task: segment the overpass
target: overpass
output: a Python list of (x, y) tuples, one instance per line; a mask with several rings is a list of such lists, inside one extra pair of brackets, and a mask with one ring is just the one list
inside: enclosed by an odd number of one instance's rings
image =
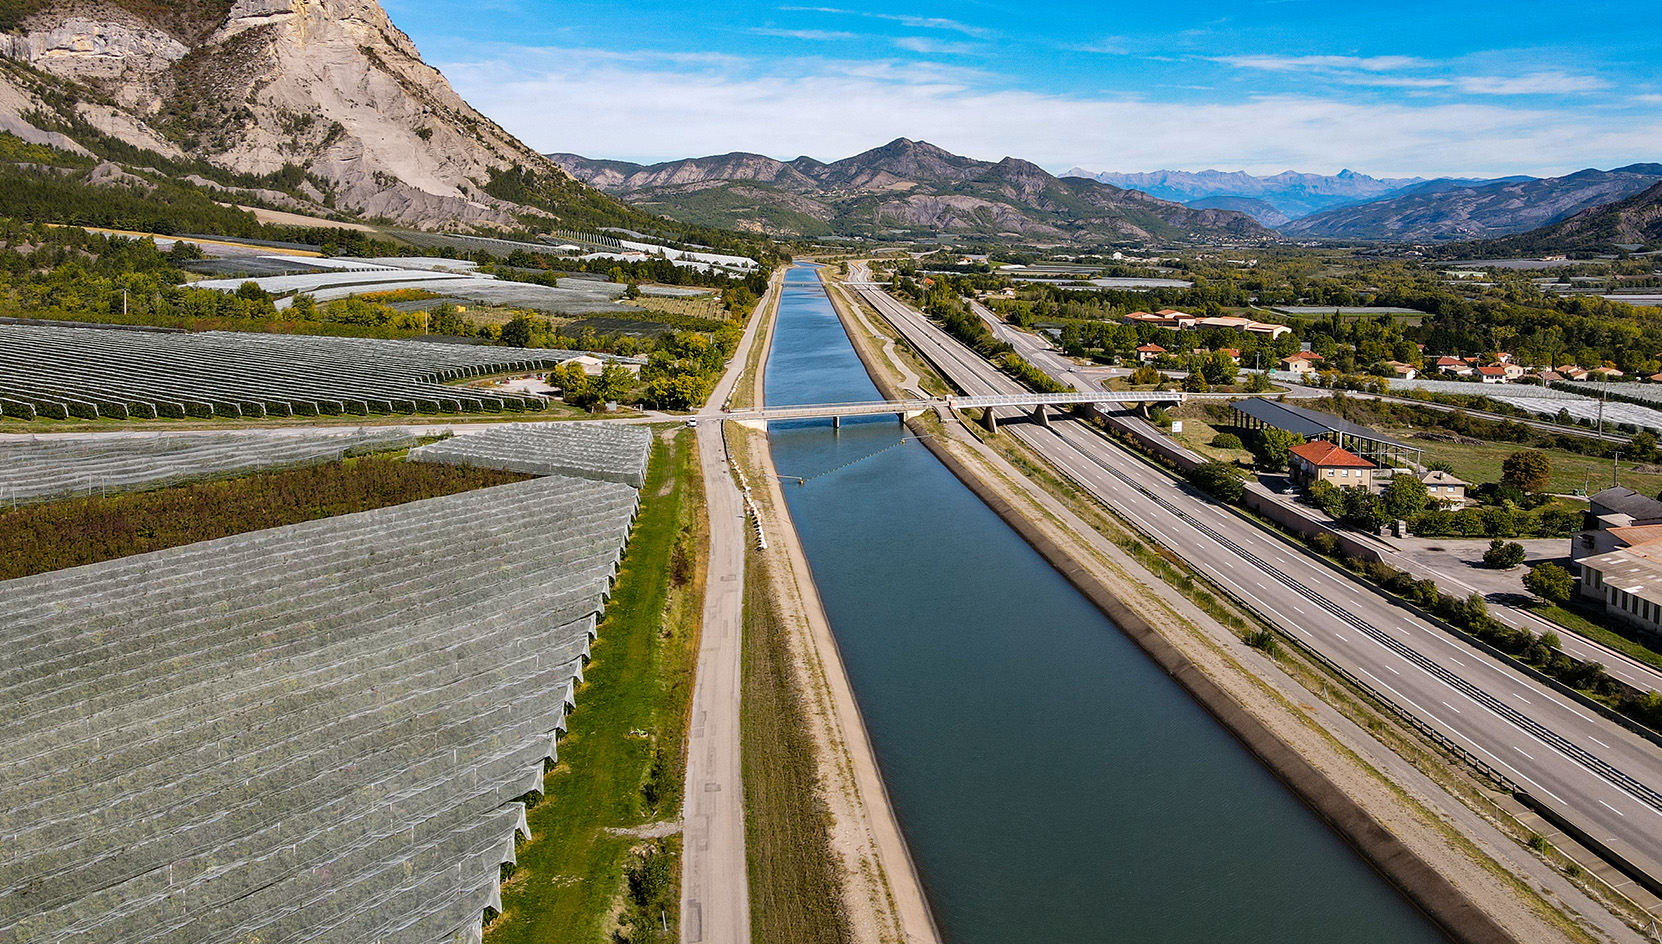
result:
[(993, 410), (999, 408), (1018, 408), (1031, 410), (1035, 422), (1042, 426), (1049, 426), (1048, 408), (1107, 403), (1182, 403), (1191, 395), (1178, 391), (1138, 392), (1073, 392), (1051, 394), (1004, 394), (953, 396), (831, 404), (820, 404), (768, 407), (698, 415), (699, 419), (730, 421), (752, 428), (766, 429), (769, 421), (780, 421), (829, 418), (839, 427), (842, 418), (853, 416), (893, 415), (902, 421), (942, 406), (952, 409), (984, 409), (987, 428), (997, 431)]

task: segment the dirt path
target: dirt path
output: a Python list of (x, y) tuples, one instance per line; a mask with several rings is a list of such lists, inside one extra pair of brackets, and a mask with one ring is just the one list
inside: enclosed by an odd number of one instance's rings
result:
[[(710, 524), (710, 546), (701, 638), (691, 712), (684, 807), (685, 829), (682, 862), (682, 940), (688, 944), (748, 944), (752, 936), (744, 826), (744, 796), (741, 778), (740, 681), (745, 566), (748, 529), (743, 496), (730, 471), (721, 423), (713, 422), (698, 428), (698, 443)], [(709, 402), (724, 403), (737, 383), (764, 321), (763, 312), (778, 292), (776, 283), (763, 298), (732, 359), (732, 366), (717, 385)]]

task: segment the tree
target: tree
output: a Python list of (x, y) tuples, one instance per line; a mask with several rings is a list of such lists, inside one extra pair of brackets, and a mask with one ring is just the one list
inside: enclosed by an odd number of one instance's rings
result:
[(635, 385), (636, 377), (628, 368), (616, 363), (607, 363), (603, 368), (601, 374), (593, 382), (595, 396), (601, 403), (622, 401)]
[(1557, 564), (1548, 562), (1532, 567), (1523, 579), (1525, 588), (1546, 600), (1556, 603), (1562, 603), (1569, 600), (1574, 586), (1574, 578), (1568, 570)]
[(1232, 503), (1240, 501), (1244, 494), (1244, 484), (1240, 470), (1228, 463), (1214, 461), (1202, 464), (1188, 474), (1189, 480), (1203, 490), (1222, 501)]
[(1544, 453), (1536, 450), (1523, 450), (1512, 453), (1502, 464), (1502, 483), (1517, 488), (1525, 493), (1538, 494), (1545, 492), (1549, 486), (1552, 472), (1550, 460)]
[(1382, 495), (1382, 503), (1387, 514), (1394, 519), (1406, 519), (1424, 510), (1430, 499), (1427, 487), (1414, 475), (1395, 475), (1384, 489)]
[(1251, 449), (1254, 455), (1256, 464), (1263, 469), (1272, 471), (1284, 468), (1288, 462), (1292, 448), (1305, 442), (1304, 437), (1271, 427), (1259, 430), (1253, 438)]
[(1379, 496), (1364, 488), (1343, 489), (1344, 495), (1343, 521), (1360, 530), (1369, 533), (1376, 534), (1389, 520)]
[(1139, 386), (1156, 385), (1162, 381), (1162, 377), (1159, 371), (1150, 365), (1144, 364), (1132, 372), (1128, 379), (1131, 384)]
[(507, 324), (503, 325), (501, 332), (501, 341), (505, 346), (525, 348), (529, 346), (532, 338), (533, 324), (531, 319), (523, 313), (515, 315)]
[(1495, 538), (1483, 556), (1484, 566), (1494, 569), (1511, 569), (1524, 562), (1527, 556), (1525, 548), (1517, 542), (1507, 542), (1500, 538)]
[(1259, 393), (1268, 392), (1272, 386), (1268, 373), (1260, 371), (1249, 374), (1245, 389), (1250, 393)]
[(1199, 371), (1192, 371), (1183, 380), (1182, 385), (1183, 391), (1194, 393), (1204, 393), (1209, 392), (1210, 386), (1204, 374)]
[(1345, 491), (1328, 481), (1319, 479), (1310, 485), (1306, 495), (1310, 502), (1337, 519), (1343, 515), (1345, 504)]
[(1208, 384), (1216, 385), (1229, 385), (1236, 382), (1238, 371), (1235, 361), (1228, 355), (1219, 350), (1207, 356), (1200, 366), (1200, 370)]

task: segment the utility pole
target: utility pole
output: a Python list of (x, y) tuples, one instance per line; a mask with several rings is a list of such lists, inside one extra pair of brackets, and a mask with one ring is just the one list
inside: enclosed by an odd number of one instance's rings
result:
[(1613, 487), (1619, 485), (1618, 479), (1619, 475), (1618, 463), (1621, 453), (1618, 449), (1613, 456), (1613, 461), (1612, 472), (1613, 478), (1612, 483)]

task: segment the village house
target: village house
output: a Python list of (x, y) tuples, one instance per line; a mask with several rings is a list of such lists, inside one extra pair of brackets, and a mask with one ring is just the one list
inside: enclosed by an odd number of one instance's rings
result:
[(1434, 502), (1448, 508), (1461, 508), (1467, 503), (1466, 494), (1469, 484), (1446, 472), (1438, 470), (1426, 472), (1419, 480), (1426, 486), (1429, 498)]
[(1293, 447), (1290, 452), (1290, 468), (1294, 484), (1307, 486), (1319, 480), (1343, 487), (1370, 488), (1377, 465), (1326, 440), (1316, 440)]
[(1280, 363), (1283, 371), (1293, 373), (1306, 374), (1316, 372), (1319, 368), (1319, 362), (1324, 359), (1321, 355), (1310, 352), (1300, 352), (1281, 359)]
[(1406, 380), (1412, 380), (1416, 378), (1418, 374), (1418, 369), (1409, 364), (1397, 361), (1388, 361), (1383, 365), (1392, 370), (1395, 377)]
[(1146, 364), (1155, 360), (1167, 353), (1167, 349), (1159, 345), (1151, 344), (1139, 346), (1136, 350), (1139, 361)]
[(1509, 379), (1505, 367), (1498, 365), (1486, 365), (1475, 369), (1481, 383), (1490, 384), (1506, 383)]

